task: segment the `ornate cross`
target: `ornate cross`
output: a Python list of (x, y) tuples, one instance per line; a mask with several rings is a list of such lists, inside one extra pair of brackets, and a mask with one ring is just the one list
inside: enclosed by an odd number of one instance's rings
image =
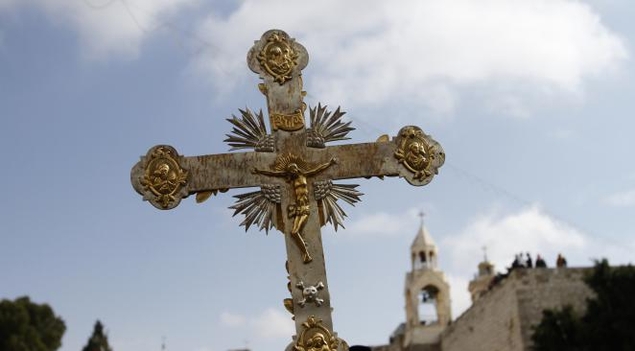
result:
[(357, 185), (333, 183), (336, 179), (396, 176), (403, 177), (412, 185), (421, 186), (430, 182), (444, 162), (445, 156), (440, 145), (416, 126), (406, 126), (392, 139), (385, 135), (371, 143), (325, 146), (329, 142), (346, 140), (352, 122), (344, 122), (339, 107), (332, 113), (320, 105), (309, 109), (310, 129), (305, 126), (306, 105), (303, 101), (301, 71), (309, 63), (306, 49), (281, 30), (269, 30), (250, 49), (247, 57), (248, 65), (264, 81), (257, 86), (266, 97), (271, 131), (267, 132), (262, 111), (256, 114), (247, 109), (228, 120), (234, 127), (226, 140), (233, 150), (249, 148), (253, 151), (187, 157), (179, 155), (173, 147), (166, 145), (154, 146), (131, 170), (131, 181), (134, 189), (155, 207), (166, 210), (176, 207), (183, 198), (196, 193), (197, 202), (203, 202), (213, 194), (235, 188), (256, 187), (260, 190), (234, 196), (238, 199), (231, 208), (245, 217), (241, 224), (247, 229), (253, 225), (266, 231), (274, 227), (285, 234), (290, 297), (284, 301), (285, 306), (295, 317), (296, 335), (288, 349), (301, 351), (320, 350), (347, 350), (348, 346), (333, 330), (330, 299), (320, 233), (320, 228), (330, 222), (337, 230), (346, 215), (337, 200), (342, 200), (352, 205), (360, 200), (361, 193), (356, 190)]

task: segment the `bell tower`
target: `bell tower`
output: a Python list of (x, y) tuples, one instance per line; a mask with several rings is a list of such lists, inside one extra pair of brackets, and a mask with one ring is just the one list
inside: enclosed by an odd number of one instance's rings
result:
[(450, 289), (444, 274), (438, 267), (438, 249), (424, 224), (423, 218), (424, 214), (420, 213), (421, 220), (420, 227), (411, 246), (410, 254), (411, 262), (411, 271), (406, 274), (405, 288), (406, 316), (404, 343), (404, 349), (409, 349), (411, 345), (427, 345), (424, 350), (438, 350), (440, 339), (440, 335), (451, 320)]
[(487, 248), (483, 247), (484, 257), (483, 261), (478, 264), (478, 273), (472, 281), (470, 281), (468, 288), (471, 296), (472, 304), (476, 301), (481, 297), (489, 290), (490, 284), (495, 277), (494, 266), (488, 259), (486, 249)]

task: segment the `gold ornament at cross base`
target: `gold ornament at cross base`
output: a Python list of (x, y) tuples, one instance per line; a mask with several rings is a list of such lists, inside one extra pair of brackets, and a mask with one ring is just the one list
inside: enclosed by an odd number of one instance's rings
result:
[[(327, 328), (322, 325), (322, 321), (314, 316), (312, 315), (302, 324), (303, 330), (299, 335), (296, 343), (294, 347), (294, 351), (337, 351), (341, 344), (345, 345), (345, 343), (334, 336), (332, 334)], [(340, 351), (346, 351), (347, 347), (345, 349), (340, 347)]]

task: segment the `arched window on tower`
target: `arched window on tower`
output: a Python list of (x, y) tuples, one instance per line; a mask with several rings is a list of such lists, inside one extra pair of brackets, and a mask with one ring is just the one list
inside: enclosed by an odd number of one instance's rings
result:
[(432, 285), (427, 285), (420, 291), (419, 298), (419, 304), (418, 308), (419, 320), (422, 325), (429, 325), (434, 324), (438, 322), (437, 301), (439, 290), (438, 288)]
[(420, 251), (418, 254), (418, 259), (415, 264), (415, 269), (426, 268), (428, 267), (428, 262), (426, 255), (424, 251)]

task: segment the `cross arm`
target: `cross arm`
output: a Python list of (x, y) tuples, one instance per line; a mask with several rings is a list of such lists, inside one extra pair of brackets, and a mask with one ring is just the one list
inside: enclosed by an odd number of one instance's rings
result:
[(411, 185), (420, 186), (428, 184), (438, 172), (438, 168), (443, 165), (445, 158), (444, 151), (438, 143), (416, 126), (406, 126), (400, 130), (399, 135), (390, 140), (379, 141), (371, 143), (340, 145), (328, 147), (324, 150), (329, 157), (336, 157), (338, 166), (330, 168), (319, 176), (334, 179), (369, 177), (397, 176), (405, 178)]
[(324, 177), (335, 179), (345, 179), (349, 178), (395, 176), (399, 175), (396, 162), (393, 161), (393, 155), (396, 149), (394, 143), (388, 142), (377, 142), (373, 143), (365, 143), (331, 146), (326, 148), (326, 153), (334, 156), (337, 160), (337, 166), (333, 167), (324, 173)]
[(154, 206), (160, 209), (171, 209), (177, 206), (181, 199), (197, 192), (226, 190), (233, 188), (251, 187), (260, 185), (261, 176), (250, 171), (255, 167), (263, 167), (274, 162), (276, 154), (261, 152), (228, 153), (187, 157), (179, 155), (173, 147), (166, 145), (157, 145), (149, 150), (131, 170), (131, 182), (135, 190)]

